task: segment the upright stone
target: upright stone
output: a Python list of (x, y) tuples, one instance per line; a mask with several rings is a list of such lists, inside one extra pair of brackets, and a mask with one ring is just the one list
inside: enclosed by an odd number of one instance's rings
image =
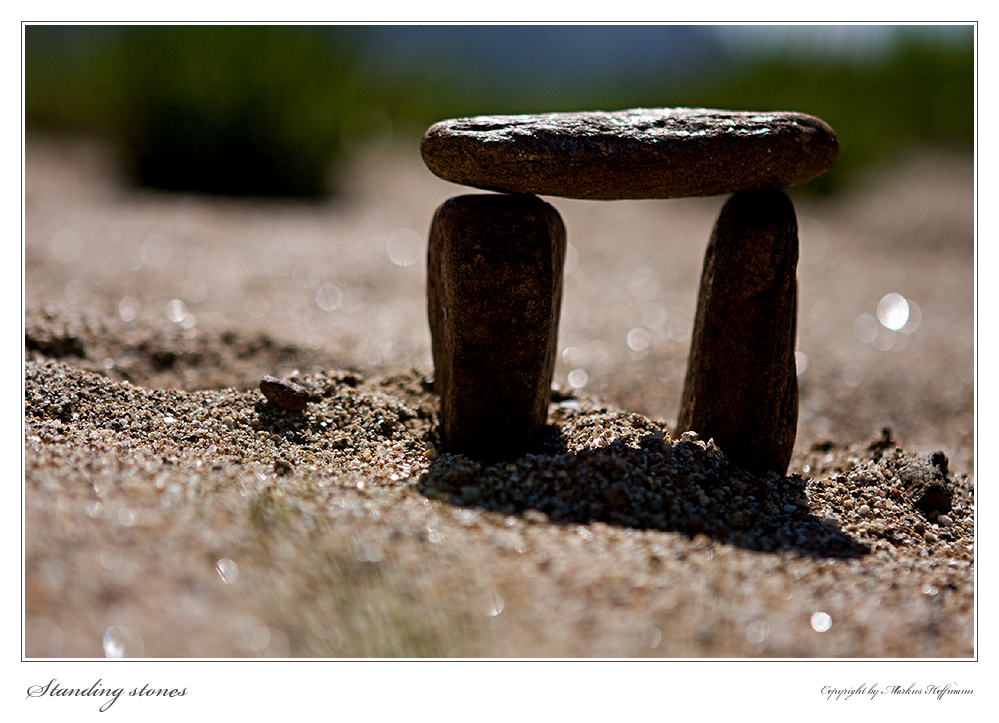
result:
[(437, 208), (430, 230), (428, 257), (428, 305), (436, 386), (441, 402), (439, 417), (441, 440), (446, 450), (488, 462), (520, 456), (531, 449), (546, 422), (554, 369), (567, 232), (556, 209), (534, 196), (485, 194), (453, 197)]
[(695, 430), (703, 439), (713, 438), (733, 463), (753, 473), (786, 472), (795, 442), (798, 411), (798, 394), (795, 358), (796, 322), (796, 269), (798, 258), (797, 224), (793, 204), (784, 192), (777, 190), (738, 192), (726, 202), (716, 223), (705, 256), (689, 358), (677, 431)]

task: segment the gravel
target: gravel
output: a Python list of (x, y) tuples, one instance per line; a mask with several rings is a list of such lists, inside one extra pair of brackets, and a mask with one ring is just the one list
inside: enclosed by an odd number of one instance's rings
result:
[[(694, 269), (693, 278), (663, 286), (652, 300), (634, 271), (598, 274), (599, 253), (573, 225), (585, 209), (568, 208), (566, 225), (582, 261), (568, 277), (557, 386), (545, 440), (534, 452), (510, 463), (490, 465), (438, 452), (420, 263), (405, 265), (398, 228), (417, 228), (452, 188), (420, 179), (417, 158), (375, 157), (359, 173), (352, 197), (328, 207), (275, 207), (266, 212), (197, 199), (138, 195), (117, 189), (87, 150), (49, 145), (28, 146), (24, 397), (25, 653), (28, 657), (782, 657), (971, 657), (975, 655), (975, 507), (971, 367), (970, 254), (938, 240), (933, 213), (907, 234), (934, 263), (909, 264), (893, 249), (885, 283), (867, 292), (846, 275), (825, 283), (812, 271), (803, 239), (802, 419), (789, 475), (755, 478), (730, 465), (720, 449), (672, 426), (694, 302), (673, 301), (696, 292), (698, 251), (674, 264)], [(923, 325), (914, 333), (871, 343), (853, 336), (853, 321), (892, 289), (919, 300)], [(858, 198), (830, 207), (803, 201), (803, 217), (824, 219), (828, 237), (882, 259), (870, 240), (885, 216), (862, 216), (867, 199)], [(871, 186), (892, 209), (951, 187), (939, 179), (952, 162), (917, 173)], [(307, 236), (321, 220), (344, 240), (335, 257), (351, 259), (351, 275), (310, 279), (297, 260), (315, 252), (317, 269), (332, 263)], [(952, 507), (924, 510), (907, 497), (905, 479), (941, 476)], [(278, 407), (258, 390), (265, 374), (304, 387), (310, 400), (299, 412)], [(661, 303), (678, 325), (647, 323), (642, 352), (624, 344), (637, 312)], [(281, 263), (250, 256), (244, 234), (279, 234), (290, 227)], [(204, 287), (207, 259), (234, 258), (242, 280), (227, 286), (231, 268), (209, 264), (222, 291)], [(627, 216), (637, 231), (663, 222), (651, 205)], [(712, 216), (718, 204), (678, 211), (678, 228)], [(964, 206), (951, 198), (953, 231), (964, 233)], [(904, 286), (927, 267), (953, 272)], [(393, 237), (394, 261), (369, 240)], [(95, 164), (85, 182), (73, 180), (83, 159)], [(394, 198), (405, 211), (372, 203), (375, 196)], [(830, 239), (826, 270), (841, 268)], [(816, 309), (828, 299), (846, 299), (821, 316)], [(629, 301), (616, 294), (631, 284), (640, 292)]]

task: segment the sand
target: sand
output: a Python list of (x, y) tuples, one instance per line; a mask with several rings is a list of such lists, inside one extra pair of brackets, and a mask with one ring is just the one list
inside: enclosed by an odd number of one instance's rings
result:
[[(833, 199), (793, 192), (801, 229), (799, 340), (800, 423), (789, 476), (757, 479), (733, 468), (711, 442), (683, 436), (674, 429), (704, 248), (722, 199), (596, 203), (555, 199), (570, 240), (550, 438), (544, 450), (507, 464), (488, 466), (437, 451), (424, 287), (426, 229), (435, 206), (463, 190), (436, 179), (421, 165), (417, 148), (372, 149), (352, 167), (340, 198), (313, 204), (211, 199), (128, 189), (101, 148), (80, 142), (31, 140), (25, 158), (24, 651), (26, 657), (482, 657), (969, 658), (975, 649), (974, 187), (971, 160), (936, 156), (907, 161)], [(953, 508), (942, 514), (917, 508), (904, 492), (904, 469), (932, 470), (935, 451), (945, 455)], [(304, 412), (286, 412), (267, 402), (257, 385), (265, 374), (294, 380), (312, 393)]]

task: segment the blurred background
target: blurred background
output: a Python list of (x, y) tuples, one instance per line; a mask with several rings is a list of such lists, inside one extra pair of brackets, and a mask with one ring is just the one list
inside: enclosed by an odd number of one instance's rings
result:
[(857, 171), (918, 148), (971, 152), (974, 129), (974, 27), (969, 25), (728, 26), (600, 25), (294, 26), (80, 26), (30, 25), (25, 28), (25, 120), (28, 133), (93, 135), (112, 140), (131, 179), (144, 186), (225, 194), (277, 196), (323, 196), (337, 191), (338, 170), (360, 149), (375, 144), (416, 142), (426, 127), (437, 120), (468, 115), (671, 106), (697, 106), (752, 110), (796, 110), (820, 116), (836, 129), (844, 152), (832, 171), (808, 187), (815, 192), (836, 191)]

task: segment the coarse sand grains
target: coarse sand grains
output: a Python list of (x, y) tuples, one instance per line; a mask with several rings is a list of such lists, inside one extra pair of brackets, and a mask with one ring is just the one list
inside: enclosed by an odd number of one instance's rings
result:
[[(795, 451), (787, 477), (755, 478), (733, 467), (715, 445), (675, 430), (702, 256), (720, 200), (596, 203), (558, 199), (569, 240), (554, 398), (538, 449), (511, 462), (491, 465), (438, 453), (422, 254), (432, 211), (456, 189), (428, 174), (417, 153), (391, 152), (358, 163), (341, 199), (314, 205), (248, 203), (124, 189), (91, 146), (31, 140), (25, 150), (24, 483), (24, 654), (28, 657), (735, 657), (975, 657), (974, 178), (968, 159), (926, 158), (834, 199), (795, 198), (801, 238), (798, 375), (802, 403)], [(305, 387), (309, 398), (301, 412), (276, 407), (258, 388), (265, 374)], [(943, 468), (950, 509), (936, 495), (916, 505), (914, 487), (940, 481)]]
[[(38, 356), (25, 364), (26, 479), (28, 655), (100, 656), (104, 632), (114, 630), (127, 655), (408, 656), (485, 655), (970, 656), (973, 619), (973, 491), (964, 476), (948, 480), (954, 501), (946, 516), (916, 510), (898, 491), (900, 468), (929, 463), (876, 440), (866, 447), (837, 451), (835, 462), (805, 479), (798, 475), (758, 479), (730, 466), (719, 448), (692, 437), (673, 440), (658, 424), (585, 395), (559, 397), (544, 446), (514, 462), (489, 466), (434, 451), (433, 399), (417, 374), (361, 381), (355, 373), (314, 371), (294, 377), (315, 399), (302, 414), (272, 406), (258, 391), (149, 390)], [(831, 616), (832, 627), (819, 636), (811, 621), (816, 610)]]

